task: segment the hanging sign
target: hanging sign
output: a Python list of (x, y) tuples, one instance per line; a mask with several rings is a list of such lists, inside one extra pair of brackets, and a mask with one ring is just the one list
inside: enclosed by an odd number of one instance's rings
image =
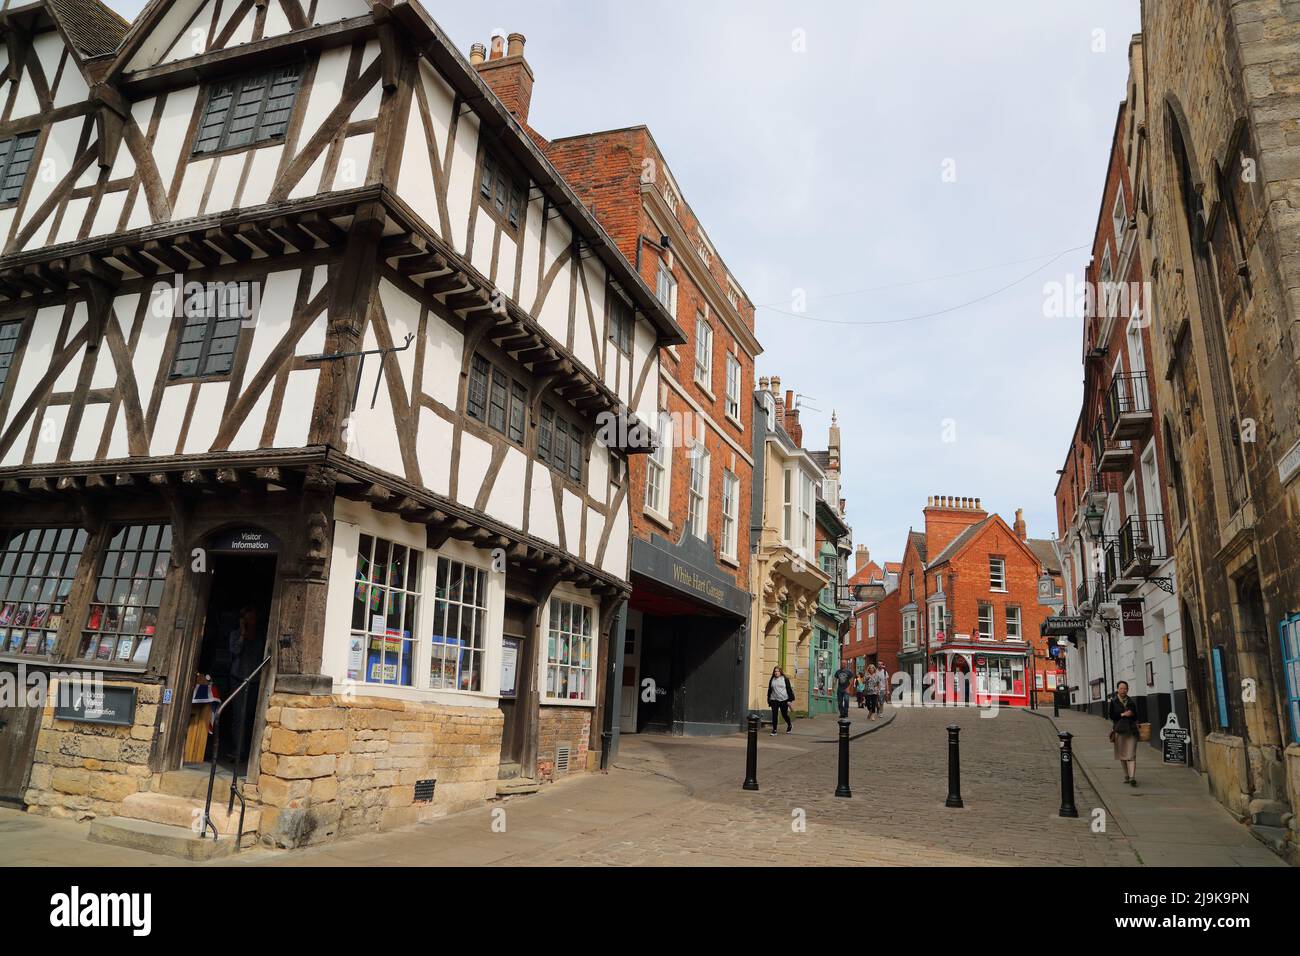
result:
[(1119, 602), (1122, 616), (1123, 635), (1130, 637), (1144, 637), (1143, 602), (1140, 600), (1124, 600)]

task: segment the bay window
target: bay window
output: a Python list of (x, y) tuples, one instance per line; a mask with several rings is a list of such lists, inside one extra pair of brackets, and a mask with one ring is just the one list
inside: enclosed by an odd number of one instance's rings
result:
[(593, 704), (595, 695), (594, 674), (593, 613), (589, 606), (559, 598), (552, 598), (549, 603), (549, 617), (545, 664), (545, 698)]
[(439, 556), (436, 570), (429, 688), (480, 692), (483, 688), (484, 657), (487, 626), (487, 575), (484, 571), (462, 562)]
[(364, 533), (359, 540), (353, 595), (351, 623), (351, 645), (353, 649), (349, 662), (348, 679), (371, 683), (413, 687), (416, 627), (420, 596), (421, 551)]

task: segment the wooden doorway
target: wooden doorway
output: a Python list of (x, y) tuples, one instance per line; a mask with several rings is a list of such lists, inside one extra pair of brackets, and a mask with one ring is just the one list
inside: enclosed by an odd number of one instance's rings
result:
[(10, 672), (5, 679), (12, 677), (14, 681), (13, 700), (0, 707), (0, 803), (22, 806), (32, 766), (35, 746), (43, 708), (39, 706), (26, 706), (28, 688), (18, 681), (16, 673)]
[(530, 705), (533, 688), (534, 652), (535, 641), (529, 638), (533, 633), (534, 608), (523, 602), (507, 599), (505, 603), (501, 675), (501, 692), (499, 705), (504, 718), (500, 755), (499, 778), (534, 777), (534, 767), (526, 766), (527, 744), (533, 731), (535, 707)]

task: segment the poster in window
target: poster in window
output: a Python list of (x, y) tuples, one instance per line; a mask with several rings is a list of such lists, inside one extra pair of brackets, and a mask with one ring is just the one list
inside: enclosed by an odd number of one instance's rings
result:
[(455, 637), (434, 634), (432, 638), (432, 648), (430, 668), (430, 688), (454, 690), (459, 689), (461, 639)]
[(519, 647), (519, 639), (510, 637), (503, 637), (501, 675), (500, 696), (504, 698), (513, 698), (517, 696), (517, 670)]

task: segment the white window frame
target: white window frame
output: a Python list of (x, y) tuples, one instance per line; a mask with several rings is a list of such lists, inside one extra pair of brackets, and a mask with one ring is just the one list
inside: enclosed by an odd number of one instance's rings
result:
[[(671, 474), (673, 439), (673, 425), (671, 417), (666, 414), (661, 414), (659, 431), (660, 443), (657, 449), (647, 455), (646, 490), (644, 505), (645, 512), (666, 525), (671, 526), (671, 520), (668, 510), (671, 494)], [(652, 502), (651, 497), (652, 487), (656, 493)], [(652, 474), (655, 480), (652, 485)]]
[(688, 486), (687, 530), (702, 541), (707, 538), (709, 488), (711, 457), (703, 443), (698, 442), (691, 450), (691, 470)]
[(869, 613), (868, 620), (868, 638), (876, 638), (876, 623), (877, 621), (876, 612), (873, 611)]
[(933, 603), (927, 607), (927, 616), (928, 632), (932, 641), (937, 641), (939, 632), (944, 631), (946, 640), (949, 636), (944, 629), (946, 621), (946, 607), (943, 601)]
[[(335, 694), (359, 695), (473, 707), (495, 707), (499, 699), (505, 572), (494, 570), (486, 553), (463, 542), (449, 540), (438, 550), (427, 549), (425, 529), (389, 514), (379, 513), (363, 504), (340, 500), (335, 507), (336, 527), (330, 577), (331, 583), (326, 599), (326, 637), (322, 670), (333, 678)], [(421, 589), (416, 626), (419, 635), (413, 665), (415, 672), (411, 686), (372, 683), (348, 678), (352, 630), (350, 626), (358, 544), (362, 534), (400, 544), (422, 553)], [(469, 565), (487, 573), (487, 611), (482, 659), (483, 680), (479, 691), (430, 688), (433, 611), (437, 562), (440, 556)]]
[(712, 396), (713, 392), (712, 382), (713, 330), (707, 318), (701, 313), (697, 313), (696, 320), (695, 358), (694, 381)]
[(903, 646), (913, 648), (918, 647), (917, 618), (917, 612), (911, 611), (903, 614)]
[[(676, 315), (677, 293), (677, 281), (667, 263), (661, 260), (656, 275), (656, 286), (655, 293), (656, 297), (675, 319)], [(666, 289), (667, 301), (661, 293), (661, 289)]]
[(733, 560), (737, 560), (738, 529), (739, 478), (732, 472), (724, 468), (722, 496), (721, 552), (722, 556)]
[[(579, 590), (566, 586), (557, 586), (543, 609), (541, 635), (542, 646), (538, 655), (538, 685), (540, 702), (547, 705), (585, 707), (594, 707), (596, 702), (596, 686), (599, 673), (599, 638), (601, 625), (598, 606)], [(561, 698), (550, 696), (548, 692), (548, 668), (552, 666), (551, 649), (551, 608), (557, 602), (584, 608), (590, 613), (590, 667), (577, 666), (582, 670), (589, 670), (588, 690), (590, 696), (583, 698)], [(575, 665), (562, 665), (557, 662), (554, 666), (565, 666), (573, 669)]]
[(990, 641), (995, 640), (994, 612), (992, 603), (979, 603), (977, 611), (977, 638), (982, 641)]
[[(1005, 558), (989, 555), (989, 591), (1000, 592), (1007, 592), (1007, 571)], [(995, 562), (1000, 570), (995, 575)]]
[(1015, 605), (1007, 605), (1005, 611), (1006, 641), (1022, 641), (1022, 611), (1020, 607)]
[(1126, 235), (1128, 214), (1123, 189), (1119, 188), (1116, 195), (1116, 200), (1112, 208), (1112, 220), (1117, 248), (1122, 252)]
[(741, 366), (734, 353), (728, 351), (726, 359), (726, 382), (725, 413), (727, 418), (739, 425), (741, 424)]

